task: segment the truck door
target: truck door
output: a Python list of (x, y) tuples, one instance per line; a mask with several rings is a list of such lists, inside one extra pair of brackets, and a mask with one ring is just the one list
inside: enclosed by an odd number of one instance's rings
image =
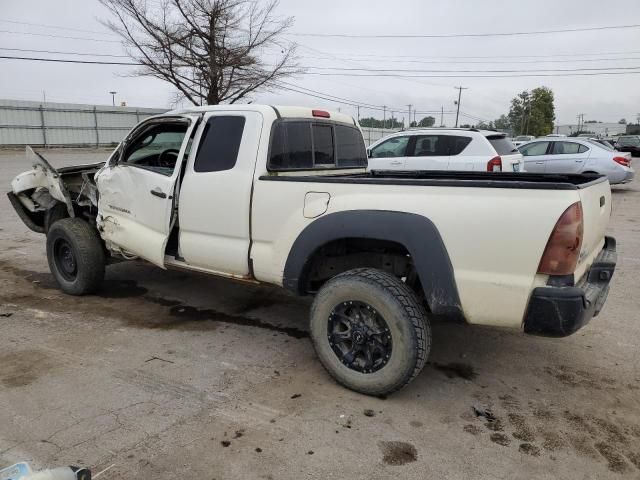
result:
[(230, 106), (230, 111), (207, 113), (193, 140), (198, 149), (191, 153), (180, 191), (179, 206), (179, 256), (191, 267), (227, 275), (244, 277), (250, 274), (249, 263), (251, 191), (262, 130), (263, 118), (259, 112), (233, 111)]
[(182, 161), (188, 153), (191, 134), (197, 121), (198, 116), (176, 116), (153, 119), (139, 125), (122, 144), (119, 152), (113, 155), (106, 166), (97, 174), (96, 179), (99, 194), (98, 209), (98, 224), (103, 238), (110, 247), (120, 248), (125, 254), (138, 256), (164, 268), (164, 253), (174, 214), (176, 184), (183, 166)]

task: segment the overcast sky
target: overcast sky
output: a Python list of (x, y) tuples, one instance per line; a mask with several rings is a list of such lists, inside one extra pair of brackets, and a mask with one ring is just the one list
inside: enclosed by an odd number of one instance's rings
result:
[[(323, 38), (290, 36), (286, 38), (297, 42), (301, 66), (433, 70), (508, 70), (640, 67), (640, 28), (620, 29), (527, 36), (468, 38), (400, 39)], [(408, 34), (496, 33), (640, 24), (640, 0), (538, 0), (534, 2), (497, 0), (326, 0), (319, 2), (300, 0), (281, 0), (279, 13), (296, 17), (291, 33)], [(576, 114), (585, 113), (585, 119), (616, 123), (621, 117), (633, 121), (640, 112), (640, 74), (610, 76), (503, 78), (394, 78), (302, 75), (289, 81), (303, 87), (365, 103), (406, 109), (411, 104), (420, 111), (453, 110), (457, 92), (453, 87), (460, 85), (470, 88), (463, 92), (462, 111), (476, 117), (491, 120), (508, 111), (510, 99), (520, 91), (543, 85), (552, 88), (555, 94), (557, 123), (576, 123)], [(172, 87), (156, 79), (127, 76), (132, 67), (40, 63), (0, 59), (0, 98), (41, 100), (45, 91), (47, 101), (111, 104), (110, 90), (117, 91), (117, 101), (126, 101), (129, 106), (168, 107), (173, 97)], [(0, 48), (12, 48), (118, 54), (124, 53), (116, 39), (96, 20), (108, 14), (96, 0), (0, 0)], [(339, 108), (355, 116), (355, 108), (294, 93), (281, 91), (258, 93), (250, 99), (256, 102)], [(71, 30), (30, 26), (12, 22), (25, 22), (67, 27)], [(47, 56), (38, 54), (0, 50), (0, 55)], [(361, 117), (383, 114), (362, 108)], [(98, 41), (59, 38), (60, 35), (104, 40)], [(54, 36), (24, 35), (6, 31), (45, 34)], [(445, 115), (445, 123), (453, 124), (452, 115)], [(463, 117), (465, 123), (476, 122)], [(460, 59), (450, 57), (477, 57)]]

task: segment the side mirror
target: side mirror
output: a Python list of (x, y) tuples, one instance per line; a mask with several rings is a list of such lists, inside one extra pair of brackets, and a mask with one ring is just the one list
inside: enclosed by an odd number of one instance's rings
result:
[(367, 154), (367, 158), (371, 158), (372, 157), (372, 153), (371, 149), (368, 149), (366, 150)]

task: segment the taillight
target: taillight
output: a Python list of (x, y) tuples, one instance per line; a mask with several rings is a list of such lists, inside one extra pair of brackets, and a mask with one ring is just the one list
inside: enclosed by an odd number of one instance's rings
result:
[(493, 158), (487, 163), (487, 171), (490, 172), (501, 172), (502, 170), (502, 160), (500, 156), (497, 156)]
[(312, 110), (312, 116), (316, 117), (325, 118), (330, 118), (330, 116), (329, 112), (321, 110)]
[(631, 163), (629, 159), (625, 157), (615, 156), (617, 157), (613, 157), (613, 161), (623, 166), (628, 167), (630, 164)]
[(582, 204), (577, 202), (568, 207), (557, 222), (550, 236), (538, 268), (538, 273), (550, 275), (569, 275), (574, 273), (579, 257), (582, 244), (584, 228)]

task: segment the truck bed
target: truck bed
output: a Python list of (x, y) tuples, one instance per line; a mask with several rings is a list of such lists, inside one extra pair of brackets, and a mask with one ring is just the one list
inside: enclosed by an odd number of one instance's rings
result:
[(298, 175), (261, 175), (260, 180), (327, 183), (381, 184), (386, 185), (410, 185), (456, 187), (491, 188), (530, 189), (555, 190), (575, 190), (582, 189), (607, 180), (606, 176), (594, 174), (549, 174), (506, 172), (427, 171), (375, 171), (366, 173), (352, 173), (324, 175), (312, 174), (302, 176)]

